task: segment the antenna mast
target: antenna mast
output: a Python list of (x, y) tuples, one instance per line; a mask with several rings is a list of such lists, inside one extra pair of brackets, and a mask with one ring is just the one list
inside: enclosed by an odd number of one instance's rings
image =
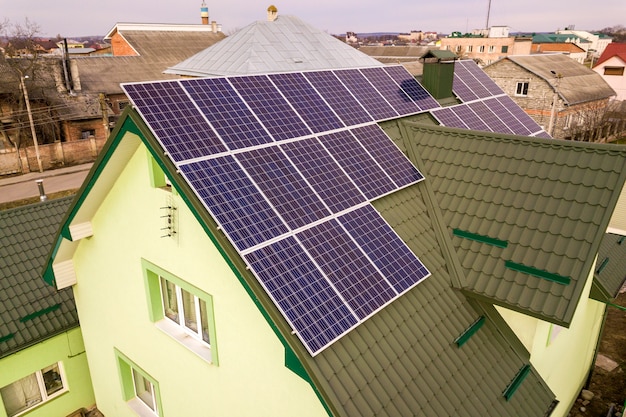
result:
[(489, 20), (490, 16), (491, 0), (489, 0), (488, 3), (487, 17), (486, 21), (486, 25), (485, 29), (489, 29)]

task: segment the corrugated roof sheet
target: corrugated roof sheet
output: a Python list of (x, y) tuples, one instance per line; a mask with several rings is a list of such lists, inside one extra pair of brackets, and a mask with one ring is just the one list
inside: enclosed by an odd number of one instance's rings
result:
[(602, 241), (598, 255), (597, 264), (594, 272), (597, 283), (599, 283), (610, 298), (615, 299), (626, 280), (626, 237), (611, 233), (607, 233)]
[[(587, 67), (562, 54), (542, 54), (509, 56), (505, 58), (534, 74), (546, 80), (553, 85), (556, 85), (556, 73), (560, 76), (557, 90), (567, 105), (571, 105), (609, 98), (616, 95), (614, 91), (599, 74)], [(491, 65), (499, 65), (498, 61)]]
[(72, 200), (68, 197), (8, 210), (0, 211), (0, 236), (2, 243), (0, 247), (0, 358), (9, 355), (68, 329), (78, 326), (78, 317), (71, 288), (59, 291), (44, 282), (41, 275), (46, 259), (60, 223)]
[(258, 21), (251, 24), (217, 44), (169, 68), (166, 73), (193, 76), (246, 75), (289, 71), (314, 70), (381, 66), (381, 63), (322, 31), (311, 26), (294, 16), (280, 15), (273, 21)]
[[(416, 165), (431, 183), (465, 272), (462, 288), (477, 296), (507, 307), (562, 325), (570, 323), (594, 259), (589, 254), (597, 253), (615, 204), (626, 178), (626, 148), (618, 145), (594, 144), (500, 135), (412, 124), (407, 124), (408, 139), (412, 148)], [(460, 236), (455, 230), (505, 242), (505, 248), (485, 243), (484, 239), (470, 239)], [(523, 273), (524, 267), (532, 268), (529, 273)]]

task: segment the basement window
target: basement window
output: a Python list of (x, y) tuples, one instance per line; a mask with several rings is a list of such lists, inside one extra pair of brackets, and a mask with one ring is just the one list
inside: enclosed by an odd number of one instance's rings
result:
[(605, 67), (604, 68), (604, 75), (617, 76), (623, 76), (624, 74), (624, 68), (626, 67), (620, 66), (622, 67), (614, 66), (607, 66)]
[(529, 82), (517, 82), (516, 85), (516, 89), (515, 96), (528, 96)]

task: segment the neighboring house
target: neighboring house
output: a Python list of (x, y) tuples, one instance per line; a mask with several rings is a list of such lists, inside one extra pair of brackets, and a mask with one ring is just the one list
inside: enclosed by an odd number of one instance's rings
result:
[(554, 138), (584, 141), (595, 141), (604, 140), (612, 134), (610, 122), (606, 117), (607, 106), (611, 98), (615, 96), (615, 92), (597, 73), (561, 54), (537, 54), (521, 56), (510, 56), (483, 69), (513, 100)]
[(363, 53), (385, 64), (401, 64), (412, 74), (416, 76), (421, 75), (423, 71), (423, 66), (420, 58), (430, 50), (436, 48), (425, 46), (396, 46), (392, 47), (380, 46), (362, 46), (357, 49)]
[(482, 66), (490, 64), (509, 55), (530, 54), (531, 43), (531, 39), (527, 37), (520, 37), (509, 35), (509, 28), (504, 26), (497, 27), (492, 27), (488, 30), (477, 30), (470, 34), (462, 34), (459, 32), (454, 32), (449, 36), (441, 39), (440, 48), (454, 52), (462, 59), (473, 59)]
[[(289, 72), (278, 68), (292, 63), (277, 57), (275, 66), (264, 63), (267, 75), (245, 76), (245, 63), (234, 55), (229, 69), (217, 62), (189, 63), (177, 69), (206, 75), (232, 71), (232, 76), (124, 85), (132, 100), (65, 218), (44, 277), (59, 288), (74, 287), (99, 406), (105, 415), (130, 416), (137, 410), (148, 415), (278, 415), (394, 416), (403, 415), (566, 416), (588, 376), (601, 326), (604, 304), (588, 300), (596, 256), (607, 227), (626, 232), (626, 197), (619, 201), (626, 177), (626, 151), (616, 146), (567, 142), (502, 134), (495, 128), (524, 127), (514, 114), (505, 113), (508, 97), (472, 63), (443, 63), (459, 73), (451, 114), (473, 126), (480, 120), (490, 133), (434, 126), (445, 111), (402, 67), (373, 66), (368, 59), (359, 67)], [(405, 281), (391, 296), (379, 273), (396, 286), (397, 270)], [(527, 133), (543, 136), (541, 128), (528, 117)], [(416, 174), (399, 151), (405, 153), (426, 178)], [(484, 109), (500, 109), (487, 120), (481, 120)], [(268, 56), (285, 56), (265, 45)], [(397, 147), (380, 133), (378, 121)], [(293, 20), (282, 15), (268, 24)], [(364, 148), (380, 159), (374, 165)]]
[(622, 101), (626, 101), (626, 74), (624, 70), (626, 66), (626, 43), (610, 43), (607, 47), (594, 66), (593, 70), (602, 76), (602, 77), (611, 87), (617, 93), (615, 98)]
[(0, 228), (1, 232), (0, 259), (0, 416), (7, 417), (25, 414), (35, 417), (66, 416), (78, 410), (89, 409), (95, 405), (95, 401), (72, 289), (58, 290), (42, 281), (41, 272), (57, 229), (72, 200), (70, 197), (12, 209), (0, 211)]
[(567, 42), (560, 43), (556, 42), (533, 42), (531, 50), (531, 53), (560, 53), (566, 55), (570, 58), (581, 64), (584, 64), (587, 57), (587, 52), (579, 46), (573, 43)]
[(567, 35), (573, 35), (581, 39), (585, 40), (589, 43), (589, 47), (587, 50), (590, 54), (596, 58), (602, 55), (607, 46), (612, 42), (612, 38), (606, 34), (598, 33), (592, 33), (585, 31), (565, 28), (567, 29), (557, 31), (556, 34)]
[(533, 45), (551, 45), (570, 44), (578, 46), (587, 55), (591, 49), (593, 50), (592, 42), (573, 33), (562, 33), (559, 32), (555, 33), (548, 33), (532, 34), (532, 41)]

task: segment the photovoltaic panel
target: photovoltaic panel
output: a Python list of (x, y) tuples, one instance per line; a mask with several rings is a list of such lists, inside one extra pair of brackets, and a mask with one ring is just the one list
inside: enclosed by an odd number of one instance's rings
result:
[(128, 84), (123, 86), (126, 93), (133, 102), (171, 157), (175, 162), (198, 157), (208, 154), (223, 152), (226, 148), (200, 113), (192, 101), (178, 83), (169, 82), (163, 83)]
[(233, 150), (272, 142), (271, 138), (225, 78), (206, 78), (180, 81), (205, 116), (210, 122), (229, 149)]
[(331, 283), (350, 307), (356, 314), (359, 319), (364, 319), (397, 295), (395, 291), (364, 254), (336, 220), (330, 220), (300, 232), (296, 236), (306, 250), (320, 267)]
[[(505, 105), (504, 103), (508, 103), (508, 101), (501, 101), (500, 98), (491, 98), (493, 99), (486, 100), (485, 104), (500, 116), (503, 121), (514, 133), (514, 134), (527, 136), (532, 133), (530, 129), (525, 126)], [(537, 130), (541, 130), (540, 129), (533, 120), (532, 124), (537, 126)]]
[(180, 170), (184, 176), (238, 250), (244, 250), (286, 233), (289, 230), (231, 155), (218, 158), (200, 161), (181, 166)]
[(473, 130), (482, 131), (492, 131), (486, 123), (477, 115), (471, 109), (467, 104), (463, 104), (452, 107), (452, 109), (461, 120), (467, 125), (469, 129)]
[(382, 67), (375, 67), (373, 68), (365, 68), (360, 70), (366, 78), (391, 105), (400, 116), (415, 114), (421, 110), (387, 73)]
[(465, 102), (480, 98), (484, 98), (492, 96), (488, 89), (478, 80), (474, 76), (470, 71), (467, 66), (462, 63), (464, 61), (457, 61), (455, 64), (455, 74), (453, 82), (453, 90), (462, 101)]
[(317, 72), (308, 72), (304, 73), (305, 78), (309, 81), (337, 114), (347, 126), (355, 125), (374, 121), (368, 113), (354, 97), (331, 71), (319, 71)]
[(422, 87), (410, 73), (406, 69), (401, 66), (388, 66), (384, 68), (385, 72), (401, 87), (416, 104), (420, 110), (427, 110), (440, 107), (439, 103), (434, 99), (426, 89)]
[(360, 71), (354, 69), (336, 70), (332, 72), (342, 81), (372, 117), (376, 120), (381, 120), (398, 117), (398, 114), (391, 106), (369, 82)]
[(358, 323), (356, 318), (309, 257), (293, 237), (288, 237), (244, 256), (256, 276), (311, 354), (318, 352)]
[(308, 225), (330, 215), (329, 211), (289, 161), (284, 153), (277, 147), (268, 147), (246, 151), (236, 155), (237, 158), (279, 214), (287, 223), (290, 228), (294, 229)]
[(347, 213), (338, 219), (343, 226), (387, 279), (398, 293), (402, 293), (431, 274), (426, 268), (372, 206), (368, 205)]
[(384, 132), (379, 126), (375, 124), (352, 129), (351, 131), (361, 144), (374, 158), (383, 169), (387, 171), (398, 188), (403, 187), (421, 180), (425, 178)]
[(468, 128), (461, 118), (456, 114), (452, 107), (446, 107), (438, 109), (432, 110), (431, 113), (443, 126), (459, 128), (466, 129)]
[(308, 182), (334, 214), (365, 202), (365, 197), (331, 157), (325, 149), (316, 138), (312, 138), (280, 145), (283, 150)]
[(495, 112), (486, 105), (485, 102), (480, 101), (476, 101), (468, 104), (467, 106), (483, 120), (489, 127), (493, 132), (506, 133), (514, 133), (498, 116), (496, 112)]
[(528, 131), (528, 132), (533, 133), (541, 131), (543, 129), (520, 107), (508, 96), (501, 96), (494, 99), (499, 101), (512, 115), (516, 117)]
[(309, 135), (312, 133), (276, 88), (264, 74), (260, 76), (238, 77), (230, 77), (230, 82), (274, 138), (277, 141)]
[(454, 65), (459, 65), (466, 69), (489, 93), (484, 96), (481, 96), (481, 98), (505, 94), (504, 92), (491, 77), (490, 77), (472, 60), (465, 60), (463, 61), (457, 61)]
[(341, 121), (308, 82), (301, 73), (286, 73), (282, 74), (274, 74), (268, 75), (271, 79), (304, 120), (311, 130), (316, 133), (337, 129), (345, 126)]
[(375, 199), (396, 189), (395, 185), (389, 177), (375, 162), (369, 153), (359, 144), (354, 136), (350, 132), (344, 131), (337, 132), (318, 137), (320, 141), (326, 148), (362, 192), (371, 200)]

